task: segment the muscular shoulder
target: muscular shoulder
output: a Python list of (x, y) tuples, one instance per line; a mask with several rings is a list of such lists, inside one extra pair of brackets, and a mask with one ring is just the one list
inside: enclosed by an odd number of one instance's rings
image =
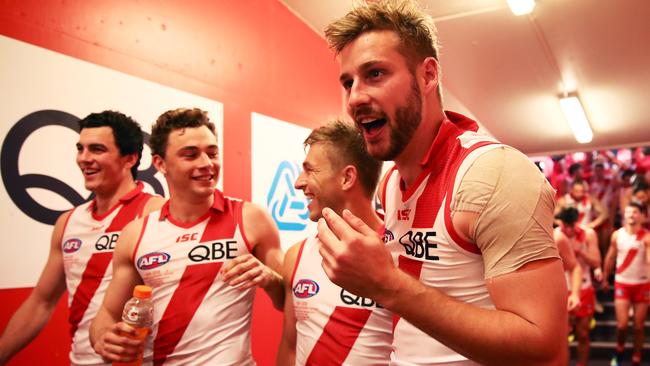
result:
[[(468, 169), (462, 178), (452, 203), (452, 211), (466, 211), (478, 213), (483, 212), (488, 202), (513, 202), (520, 203), (514, 207), (518, 207), (535, 203), (542, 189), (552, 193), (552, 189), (536, 166), (522, 153), (510, 147), (499, 147), (486, 152), (479, 156)], [(554, 201), (551, 195), (549, 200)]]
[(250, 202), (244, 201), (242, 208), (242, 214), (243, 228), (245, 235), (253, 247), (267, 239), (279, 238), (279, 234), (270, 215), (265, 209), (258, 205)]
[(150, 197), (144, 207), (142, 214), (142, 216), (145, 216), (152, 212), (159, 210), (164, 204), (167, 200), (163, 197), (155, 195)]

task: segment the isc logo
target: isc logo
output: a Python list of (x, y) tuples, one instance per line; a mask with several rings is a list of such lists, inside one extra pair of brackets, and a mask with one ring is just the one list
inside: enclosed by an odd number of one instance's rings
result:
[(315, 295), (319, 292), (319, 285), (315, 281), (308, 279), (300, 279), (293, 289), (293, 292), (296, 297), (302, 299), (311, 297)]
[(137, 267), (142, 270), (147, 270), (155, 268), (161, 266), (165, 264), (169, 261), (171, 257), (169, 254), (162, 252), (153, 252), (145, 255), (139, 258), (137, 262)]
[(62, 248), (64, 252), (65, 253), (72, 253), (77, 251), (81, 248), (82, 241), (76, 238), (66, 240), (63, 244)]

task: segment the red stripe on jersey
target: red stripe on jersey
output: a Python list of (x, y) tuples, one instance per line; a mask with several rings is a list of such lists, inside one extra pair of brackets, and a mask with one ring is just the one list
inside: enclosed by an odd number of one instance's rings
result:
[(622, 264), (617, 268), (616, 273), (619, 274), (626, 270), (630, 265), (634, 259), (638, 252), (638, 249), (634, 248), (629, 250)]
[(136, 255), (140, 245), (142, 238), (144, 235), (148, 221), (149, 217), (149, 215), (148, 215), (143, 218), (143, 220), (142, 227), (141, 227), (139, 236), (135, 245), (133, 251), (131, 258), (132, 262), (136, 263)]
[(645, 229), (641, 228), (637, 234), (636, 236), (636, 240), (641, 242), (646, 234), (646, 233)]
[(101, 283), (105, 275), (107, 269), (112, 259), (112, 252), (103, 252), (93, 254), (89, 260), (83, 273), (79, 284), (74, 294), (70, 307), (69, 322), (71, 326), (70, 333), (73, 338), (80, 322), (87, 309), (90, 302)]
[[(405, 272), (410, 275), (419, 280), (422, 269), (423, 262), (401, 255), (398, 258), (398, 267)], [(400, 318), (398, 315), (394, 314), (393, 317), (393, 322), (392, 326), (393, 332), (396, 325)]]
[(386, 174), (383, 178), (382, 184), (381, 199), (380, 197), (381, 203), (380, 201), (383, 210), (385, 211), (386, 209), (386, 192), (388, 184), (390, 177), (394, 172), (397, 168), (396, 165), (393, 165)]
[[(88, 308), (90, 302), (103, 279), (113, 256), (113, 252), (93, 253), (87, 264), (78, 286), (73, 297), (70, 307), (69, 322), (71, 326), (70, 331), (73, 338), (79, 324)], [(104, 232), (108, 233), (112, 232), (121, 231), (124, 226), (135, 218), (141, 211), (141, 203), (149, 199), (151, 195), (144, 193), (139, 193), (138, 196), (124, 204)]]
[(340, 365), (345, 361), (360, 333), (371, 315), (371, 310), (367, 309), (352, 308), (337, 306), (332, 313), (319, 338), (306, 361), (305, 366)]
[[(160, 321), (157, 334), (154, 343), (154, 353), (153, 357), (154, 365), (162, 365), (175, 348), (180, 340), (209, 289), (212, 285), (224, 262), (213, 262), (204, 264), (188, 265), (185, 270), (177, 288), (171, 298)], [(212, 212), (201, 239), (200, 243), (226, 238), (231, 238), (235, 235), (236, 221), (233, 217), (232, 209), (241, 210), (241, 205), (231, 206), (225, 213)]]
[(307, 238), (306, 238), (301, 242), (297, 256), (292, 273), (290, 282), (289, 283), (290, 286), (293, 287), (293, 281), (294, 281), (298, 266), (300, 262), (300, 261)]
[(180, 340), (194, 315), (212, 284), (224, 262), (212, 262), (214, 263), (200, 264), (187, 266), (180, 281), (178, 286), (165, 310), (158, 327), (158, 332), (154, 341), (154, 352), (153, 357), (154, 365), (162, 365), (173, 351)]
[(146, 193), (140, 193), (137, 197), (130, 201), (121, 208), (119, 212), (105, 231), (108, 232), (120, 231), (130, 222), (140, 215), (141, 215), (144, 203), (149, 200), (152, 196)]

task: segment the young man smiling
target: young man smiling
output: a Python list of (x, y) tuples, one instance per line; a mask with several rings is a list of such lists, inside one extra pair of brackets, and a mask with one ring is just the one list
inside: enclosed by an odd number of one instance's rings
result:
[(135, 284), (145, 283), (153, 288), (154, 320), (152, 349), (145, 349), (145, 360), (153, 359), (153, 364), (230, 365), (254, 365), (250, 347), (250, 331), (252, 304), (256, 286), (263, 287), (280, 310), (283, 303), (282, 277), (278, 274), (282, 261), (278, 232), (265, 210), (250, 203), (226, 197), (216, 188), (220, 167), (215, 126), (209, 120), (206, 112), (196, 109), (178, 109), (163, 113), (152, 128), (151, 144), (154, 164), (167, 180), (170, 196), (168, 203), (160, 210), (127, 226), (116, 250), (114, 276), (101, 309), (91, 327), (91, 339), (97, 352), (110, 361), (128, 361), (133, 359), (145, 344), (141, 341), (128, 338), (124, 334), (134, 334), (134, 329), (120, 321), (122, 308)]
[(130, 118), (121, 113), (112, 111), (90, 114), (79, 122), (80, 130), (76, 161), (83, 175), (85, 188), (95, 194), (92, 200), (61, 215), (54, 226), (48, 260), (36, 286), (28, 298), (15, 313), (0, 339), (0, 364), (2, 364), (36, 337), (49, 318), (63, 292), (68, 289), (69, 322), (72, 336), (71, 365), (106, 365), (105, 361), (94, 352), (88, 338), (88, 332), (91, 320), (95, 317), (112, 276), (111, 262), (115, 243), (123, 227), (138, 216), (159, 208), (165, 200), (142, 192), (143, 184), (135, 181), (143, 147), (143, 135), (139, 125)]
[[(392, 314), (373, 301), (362, 298), (346, 291), (330, 281), (321, 267), (322, 258), (319, 253), (319, 241), (314, 232), (302, 242), (291, 247), (286, 254), (284, 263), (285, 295), (285, 311), (283, 336), (278, 354), (278, 365), (353, 365), (358, 366), (385, 365), (389, 359), (392, 337)], [(352, 125), (338, 121), (333, 121), (312, 131), (303, 144), (309, 149), (303, 164), (303, 170), (296, 180), (295, 187), (302, 190), (309, 200), (310, 220), (315, 221), (322, 217), (322, 208), (329, 207), (339, 214), (344, 210), (350, 210), (363, 219), (374, 230), (381, 232), (383, 224), (373, 207), (373, 196), (379, 179), (381, 163), (370, 157), (365, 149), (363, 139), (358, 130)]]

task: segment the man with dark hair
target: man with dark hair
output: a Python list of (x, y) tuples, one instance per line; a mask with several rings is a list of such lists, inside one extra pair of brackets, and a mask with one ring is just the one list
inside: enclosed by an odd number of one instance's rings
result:
[(556, 243), (562, 255), (561, 248), (568, 247), (573, 253), (577, 261), (577, 266), (580, 270), (580, 279), (578, 283), (579, 303), (576, 308), (570, 308), (578, 343), (577, 354), (578, 361), (577, 366), (585, 366), (589, 358), (590, 341), (589, 336), (590, 324), (595, 310), (596, 298), (591, 274), (592, 268), (597, 281), (602, 281), (601, 260), (596, 231), (586, 227), (582, 227), (578, 224), (579, 212), (575, 207), (567, 207), (562, 209), (558, 215), (560, 222), (554, 233)]
[[(391, 323), (392, 315), (372, 300), (361, 298), (332, 283), (327, 277), (321, 266), (322, 258), (319, 253), (320, 242), (313, 232), (306, 239), (290, 248), (285, 256), (284, 264), (285, 298), (283, 336), (278, 354), (278, 365), (386, 365), (390, 356), (392, 335)], [(353, 125), (338, 121), (333, 121), (312, 131), (303, 144), (308, 151), (303, 164), (303, 170), (296, 180), (295, 187), (303, 191), (309, 201), (310, 220), (316, 221), (322, 217), (321, 210), (328, 206), (340, 215), (345, 209), (364, 219), (372, 229), (381, 232), (382, 222), (373, 208), (373, 196), (379, 179), (381, 163), (368, 155), (361, 134)]]
[(90, 337), (96, 351), (109, 361), (133, 361), (145, 343), (126, 336), (135, 334), (135, 329), (121, 321), (121, 311), (135, 285), (143, 283), (153, 288), (154, 324), (152, 331), (153, 347), (144, 351), (145, 360), (152, 360), (157, 366), (165, 363), (201, 365), (254, 365), (250, 347), (250, 331), (252, 304), (257, 285), (267, 292), (278, 309), (282, 309), (283, 299), (282, 278), (276, 271), (280, 270), (282, 259), (278, 232), (266, 210), (247, 202), (226, 197), (216, 187), (220, 170), (219, 151), (215, 128), (204, 111), (195, 108), (171, 110), (162, 114), (152, 128), (151, 143), (154, 164), (167, 181), (170, 194), (169, 201), (159, 210), (126, 226), (116, 250), (113, 277), (103, 304), (91, 326)]
[(616, 353), (613, 358), (612, 365), (620, 365), (624, 350), (628, 327), (630, 306), (632, 306), (634, 317), (634, 340), (632, 365), (641, 365), (641, 354), (645, 338), (644, 329), (650, 298), (650, 234), (642, 225), (645, 219), (646, 207), (636, 202), (630, 202), (624, 209), (624, 226), (612, 234), (611, 243), (605, 258), (603, 272), (604, 276), (603, 287), (606, 291), (609, 287), (607, 280), (615, 267), (614, 289), (615, 307), (617, 322), (617, 340)]
[(589, 193), (587, 183), (581, 180), (578, 180), (571, 183), (569, 192), (558, 199), (555, 208), (556, 213), (562, 209), (568, 207), (573, 207), (577, 209), (579, 214), (578, 225), (594, 229), (599, 227), (605, 223), (609, 216), (609, 210), (602, 204), (600, 200)]
[(143, 146), (143, 137), (139, 124), (120, 112), (106, 111), (90, 114), (79, 122), (80, 130), (76, 161), (83, 175), (85, 188), (94, 193), (94, 199), (61, 215), (54, 226), (48, 260), (36, 286), (28, 298), (15, 313), (6, 328), (0, 340), (0, 364), (2, 364), (36, 337), (46, 323), (63, 292), (68, 289), (69, 319), (72, 337), (72, 349), (70, 353), (70, 362), (75, 365), (105, 365), (105, 361), (94, 352), (88, 339), (88, 332), (91, 321), (95, 316), (112, 276), (111, 262), (115, 243), (124, 225), (139, 216), (161, 207), (165, 200), (143, 192), (143, 184), (135, 180)]
[(395, 164), (380, 186), (385, 215), (385, 244), (373, 228), (347, 210), (340, 215), (326, 207), (318, 225), (323, 268), (332, 282), (354, 294), (375, 301), (396, 314), (391, 362), (396, 365), (437, 364), (471, 365), (476, 364), (523, 365), (559, 364), (566, 361), (566, 288), (562, 264), (552, 237), (554, 193), (546, 179), (524, 154), (477, 133), (477, 123), (464, 116), (444, 110), (440, 94), (440, 75), (437, 57), (435, 31), (430, 17), (421, 12), (413, 2), (379, 0), (358, 5), (346, 15), (330, 24), (325, 31), (326, 38), (338, 55), (341, 71), (339, 79), (344, 90), (347, 110), (362, 133), (370, 156), (382, 160), (393, 160)]

